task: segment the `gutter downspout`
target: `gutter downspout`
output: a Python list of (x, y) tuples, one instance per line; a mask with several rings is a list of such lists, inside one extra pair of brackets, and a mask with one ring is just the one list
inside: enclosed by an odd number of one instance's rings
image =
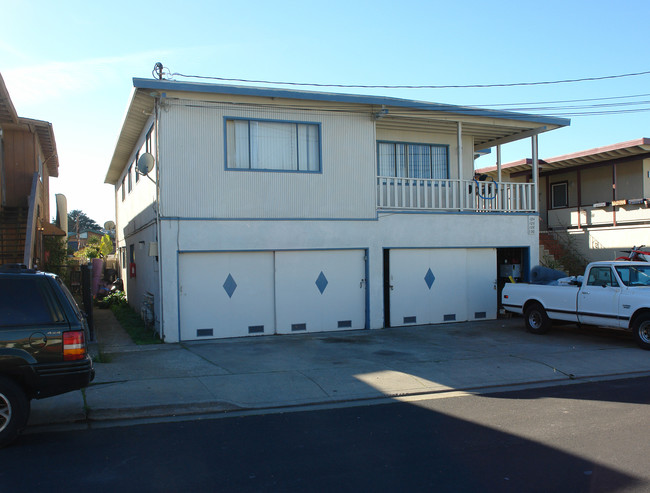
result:
[(154, 125), (155, 145), (156, 153), (155, 157), (156, 175), (156, 201), (155, 205), (156, 217), (156, 233), (158, 261), (159, 298), (160, 300), (157, 304), (159, 308), (159, 334), (163, 342), (165, 341), (163, 299), (163, 265), (161, 253), (162, 246), (161, 235), (161, 215), (160, 206), (161, 202), (160, 189), (161, 175), (160, 171), (159, 118), (159, 96), (154, 97)]

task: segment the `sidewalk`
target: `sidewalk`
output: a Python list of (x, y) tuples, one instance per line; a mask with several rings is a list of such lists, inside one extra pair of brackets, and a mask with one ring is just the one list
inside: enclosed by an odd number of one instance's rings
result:
[(522, 318), (402, 328), (216, 340), (145, 346), (134, 345), (109, 310), (95, 309), (94, 316), (98, 346), (110, 362), (95, 363), (96, 378), (87, 389), (33, 402), (29, 426), (267, 409), (362, 400), (374, 400), (459, 391), (476, 392), (507, 387), (544, 384), (553, 385), (606, 377), (628, 377), (650, 373), (650, 352), (639, 349), (629, 335), (615, 332), (579, 330), (573, 327), (560, 328), (542, 337), (525, 332)]

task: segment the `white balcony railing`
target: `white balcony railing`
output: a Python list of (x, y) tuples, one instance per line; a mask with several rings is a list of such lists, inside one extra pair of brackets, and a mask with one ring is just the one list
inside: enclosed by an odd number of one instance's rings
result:
[(469, 180), (433, 179), (419, 179), (379, 176), (377, 180), (378, 194), (378, 208), (385, 209), (471, 211), (480, 212), (535, 212), (534, 196), (534, 183), (480, 182)]

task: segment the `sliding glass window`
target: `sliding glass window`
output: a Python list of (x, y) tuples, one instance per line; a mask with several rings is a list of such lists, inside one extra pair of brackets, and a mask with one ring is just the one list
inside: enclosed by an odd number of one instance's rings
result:
[(296, 172), (319, 172), (321, 168), (321, 158), (320, 125), (312, 123), (268, 121), (264, 120), (226, 119), (226, 169), (255, 170), (264, 170)]
[(433, 179), (449, 179), (448, 153), (448, 146), (432, 144), (418, 144), (391, 142), (378, 142), (378, 170), (379, 176)]

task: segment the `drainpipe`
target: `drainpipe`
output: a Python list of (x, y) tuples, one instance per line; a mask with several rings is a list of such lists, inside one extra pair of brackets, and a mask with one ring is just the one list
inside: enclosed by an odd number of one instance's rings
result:
[(163, 267), (162, 250), (161, 203), (161, 183), (160, 160), (159, 115), (159, 110), (160, 96), (154, 96), (154, 125), (155, 147), (155, 160), (156, 180), (155, 182), (156, 192), (155, 196), (156, 230), (158, 271), (159, 291), (159, 299), (158, 303), (159, 311), (159, 334), (164, 343), (165, 339), (165, 330), (163, 302)]

